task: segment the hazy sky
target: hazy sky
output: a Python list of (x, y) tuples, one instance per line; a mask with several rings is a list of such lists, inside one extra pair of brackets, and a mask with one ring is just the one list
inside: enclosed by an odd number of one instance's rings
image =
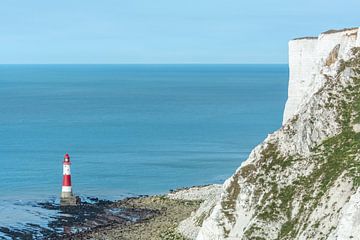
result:
[(63, 0), (59, 1), (41, 0), (0, 0), (0, 63), (287, 63), (287, 43), (289, 39), (302, 36), (315, 35), (327, 29), (360, 26), (360, 0), (252, 0), (248, 1), (236, 0), (96, 0)]

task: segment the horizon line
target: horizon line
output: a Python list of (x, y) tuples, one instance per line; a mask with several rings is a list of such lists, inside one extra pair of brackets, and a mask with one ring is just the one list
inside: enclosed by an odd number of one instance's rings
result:
[(0, 63), (0, 65), (287, 65), (290, 63)]

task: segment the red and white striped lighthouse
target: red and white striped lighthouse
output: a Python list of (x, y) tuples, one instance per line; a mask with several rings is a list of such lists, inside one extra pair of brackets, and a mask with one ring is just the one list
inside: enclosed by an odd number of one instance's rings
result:
[(71, 167), (70, 157), (68, 153), (66, 153), (64, 157), (63, 166), (63, 181), (62, 186), (61, 199), (60, 203), (62, 206), (71, 205), (76, 205), (76, 198), (73, 194), (72, 189), (71, 178), (71, 174), (70, 165)]
[(64, 157), (63, 166), (63, 176), (62, 193), (62, 197), (71, 196), (72, 194), (71, 178), (71, 174), (70, 165), (71, 167), (70, 157), (68, 153), (66, 153)]

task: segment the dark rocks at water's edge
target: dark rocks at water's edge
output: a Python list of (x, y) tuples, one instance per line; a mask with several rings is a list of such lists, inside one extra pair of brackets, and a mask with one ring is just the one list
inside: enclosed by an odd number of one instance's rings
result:
[(108, 227), (116, 225), (119, 226), (132, 224), (147, 220), (160, 214), (160, 211), (155, 209), (139, 208), (132, 207), (131, 205), (127, 204), (133, 198), (129, 198), (119, 201), (100, 200), (96, 198), (88, 198), (89, 202), (85, 202), (75, 206), (60, 207), (60, 205), (50, 202), (39, 203), (38, 206), (45, 209), (58, 211), (58, 214), (49, 222), (47, 227), (45, 227), (29, 223), (22, 229), (12, 229), (4, 227), (0, 227), (0, 232), (13, 239), (69, 239), (76, 236), (81, 237), (81, 235), (99, 228)]
[(166, 195), (158, 195), (154, 196), (144, 196), (132, 197), (117, 201), (100, 200), (97, 198), (86, 198), (80, 205), (63, 207), (53, 202), (48, 202), (38, 203), (32, 206), (52, 211), (57, 214), (51, 216), (45, 225), (38, 225), (30, 223), (24, 223), (22, 228), (12, 228), (0, 227), (0, 233), (8, 239), (82, 239), (119, 239), (130, 240), (139, 238), (148, 240), (167, 239), (183, 239), (176, 229), (180, 222), (189, 217), (191, 213), (199, 208), (201, 200), (186, 200), (183, 198), (171, 198)]
[(47, 225), (52, 229), (62, 229), (61, 237), (70, 237), (82, 233), (92, 231), (98, 228), (106, 227), (114, 225), (125, 225), (142, 221), (153, 217), (159, 214), (159, 212), (151, 209), (142, 208), (142, 209), (125, 206), (127, 199), (117, 202), (100, 200), (92, 204), (83, 204), (76, 206), (61, 207), (60, 209), (61, 215)]

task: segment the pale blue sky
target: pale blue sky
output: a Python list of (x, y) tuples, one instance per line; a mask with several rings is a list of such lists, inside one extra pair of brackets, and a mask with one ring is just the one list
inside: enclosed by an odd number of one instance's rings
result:
[(63, 0), (59, 1), (39, 0), (0, 0), (0, 63), (287, 63), (287, 41), (292, 38), (317, 34), (328, 29), (359, 26), (360, 20), (360, 0), (261, 0), (242, 1), (238, 0), (81, 0)]

